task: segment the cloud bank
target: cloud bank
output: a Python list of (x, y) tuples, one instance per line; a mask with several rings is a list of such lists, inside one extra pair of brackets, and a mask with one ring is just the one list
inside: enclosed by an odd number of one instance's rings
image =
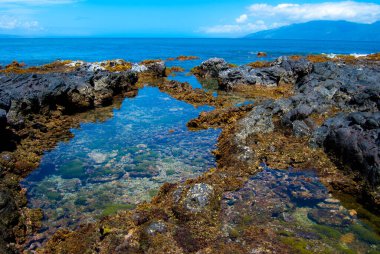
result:
[(296, 23), (301, 23), (316, 20), (343, 20), (360, 23), (372, 23), (380, 20), (380, 4), (349, 1), (344, 1), (342, 2), (328, 2), (308, 4), (298, 4), (284, 3), (276, 5), (262, 4), (254, 4), (248, 7), (245, 13), (236, 18), (235, 23), (231, 24), (218, 25), (209, 27), (205, 27), (201, 29), (203, 32), (213, 34), (240, 34), (260, 31)]

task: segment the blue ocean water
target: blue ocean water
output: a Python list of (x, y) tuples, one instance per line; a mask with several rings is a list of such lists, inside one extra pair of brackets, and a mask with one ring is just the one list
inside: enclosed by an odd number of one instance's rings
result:
[(273, 58), (281, 55), (296, 54), (325, 53), (348, 54), (353, 53), (364, 54), (380, 52), (380, 43), (376, 42), (321, 41), (291, 40), (263, 40), (241, 39), (110, 39), (0, 39), (0, 66), (15, 60), (22, 61), (29, 65), (34, 65), (46, 63), (59, 59), (66, 60), (66, 59), (73, 60), (96, 61), (121, 58), (129, 61), (136, 62), (146, 59), (164, 59), (181, 55), (194, 55), (200, 57), (200, 61), (213, 57), (220, 57), (224, 58), (228, 61), (237, 64), (243, 64), (256, 60), (256, 53), (259, 51), (264, 51), (268, 53), (268, 58)]

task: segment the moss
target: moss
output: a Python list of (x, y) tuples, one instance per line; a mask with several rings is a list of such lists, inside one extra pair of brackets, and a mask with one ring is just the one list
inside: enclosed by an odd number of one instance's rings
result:
[(313, 225), (312, 228), (319, 233), (322, 237), (326, 237), (331, 238), (338, 239), (340, 238), (342, 234), (338, 231), (331, 227), (323, 225)]
[(356, 234), (358, 238), (370, 244), (380, 244), (380, 236), (373, 232), (369, 230), (363, 226), (359, 224), (354, 224), (356, 225), (351, 226), (352, 231)]
[(135, 205), (131, 204), (110, 204), (106, 206), (101, 215), (102, 217), (109, 216), (115, 214), (119, 211), (124, 210), (130, 210), (135, 208)]

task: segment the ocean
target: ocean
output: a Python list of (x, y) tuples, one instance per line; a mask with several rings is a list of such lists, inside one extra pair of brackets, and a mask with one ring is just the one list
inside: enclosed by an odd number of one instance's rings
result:
[(73, 60), (96, 61), (115, 59), (122, 59), (133, 62), (137, 62), (147, 59), (165, 59), (182, 55), (192, 55), (197, 56), (201, 59), (192, 63), (194, 64), (212, 57), (220, 57), (230, 62), (237, 64), (243, 64), (257, 60), (256, 52), (263, 51), (268, 53), (267, 59), (272, 59), (281, 55), (321, 53), (350, 54), (367, 54), (376, 52), (380, 52), (380, 42), (319, 41), (293, 40), (264, 40), (242, 39), (130, 39), (115, 39), (111, 38), (103, 39), (84, 39), (0, 39), (0, 65), (4, 65), (9, 63), (14, 60), (24, 62), (28, 65), (38, 65), (43, 64), (57, 60)]

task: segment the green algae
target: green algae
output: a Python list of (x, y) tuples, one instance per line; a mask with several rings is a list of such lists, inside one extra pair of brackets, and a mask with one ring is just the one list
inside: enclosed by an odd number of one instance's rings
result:
[(323, 225), (315, 224), (317, 225), (313, 225), (312, 228), (313, 229), (318, 232), (318, 233), (321, 237), (325, 237), (337, 239), (341, 237), (342, 233), (337, 230), (331, 227)]
[(370, 244), (374, 244), (379, 245), (380, 243), (380, 236), (373, 232), (369, 230), (363, 226), (359, 224), (356, 224), (351, 226), (351, 230), (356, 234), (358, 238)]
[(110, 205), (106, 205), (101, 215), (101, 217), (104, 217), (109, 216), (115, 214), (119, 211), (124, 210), (130, 210), (135, 208), (135, 205), (131, 204), (108, 204)]
[(60, 167), (60, 174), (63, 179), (82, 178), (86, 171), (86, 170), (81, 160), (77, 159), (75, 159), (65, 164)]
[(62, 199), (62, 195), (61, 194), (56, 192), (49, 191), (45, 193), (46, 197), (50, 200), (58, 201)]
[(292, 248), (295, 252), (295, 253), (304, 254), (312, 254), (313, 252), (309, 250), (308, 251), (309, 244), (308, 242), (300, 238), (288, 237), (286, 237), (281, 239), (282, 242)]

